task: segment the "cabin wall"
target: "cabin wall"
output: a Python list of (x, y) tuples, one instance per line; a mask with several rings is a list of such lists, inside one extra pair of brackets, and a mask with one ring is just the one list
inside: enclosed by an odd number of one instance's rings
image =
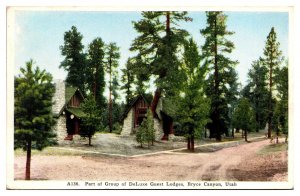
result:
[(58, 144), (59, 144), (63, 143), (66, 136), (67, 136), (66, 119), (65, 115), (60, 115), (58, 119), (57, 120), (56, 124), (54, 128), (54, 132), (56, 133), (56, 137)]
[(132, 133), (133, 129), (134, 117), (133, 118), (134, 111), (133, 107), (128, 113), (126, 118), (124, 120), (122, 129), (121, 134), (123, 136), (128, 136)]

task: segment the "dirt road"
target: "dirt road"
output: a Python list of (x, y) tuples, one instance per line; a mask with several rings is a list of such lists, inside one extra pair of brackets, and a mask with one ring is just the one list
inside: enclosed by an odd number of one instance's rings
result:
[[(197, 181), (206, 180), (204, 181), (212, 180), (216, 181), (221, 180), (260, 181), (287, 181), (287, 152), (285, 151), (261, 155), (256, 153), (270, 142), (267, 139), (259, 142), (254, 142), (220, 150), (216, 152), (204, 153), (165, 152), (161, 154), (133, 157), (116, 157), (100, 155), (70, 156), (42, 156), (36, 155), (32, 157), (32, 169), (31, 174), (33, 179), (58, 180), (131, 180), (149, 181), (151, 180), (162, 181), (168, 181), (173, 180), (180, 181), (193, 180)], [(15, 179), (23, 179), (25, 170), (25, 156), (15, 156)]]

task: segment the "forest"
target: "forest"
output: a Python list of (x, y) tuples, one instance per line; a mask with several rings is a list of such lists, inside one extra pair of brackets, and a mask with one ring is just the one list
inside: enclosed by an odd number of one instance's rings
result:
[[(113, 42), (107, 43), (101, 37), (97, 37), (85, 47), (82, 43), (83, 36), (77, 27), (73, 26), (63, 34), (64, 40), (59, 49), (64, 58), (59, 67), (67, 72), (66, 83), (71, 86), (78, 87), (86, 98), (85, 102), (82, 107), (87, 116), (84, 120), (86, 134), (93, 135), (96, 131), (120, 133), (122, 124), (122, 114), (137, 95), (152, 95), (151, 109), (159, 97), (165, 97), (172, 101), (175, 119), (179, 126), (175, 130), (175, 135), (186, 136), (189, 149), (193, 149), (194, 140), (204, 137), (209, 133), (207, 137), (220, 141), (225, 137), (234, 137), (234, 133), (240, 130), (244, 132), (246, 141), (248, 132), (258, 132), (267, 126), (267, 138), (283, 134), (288, 135), (288, 59), (282, 55), (275, 27), (271, 28), (266, 38), (262, 54), (253, 62), (248, 73), (247, 84), (243, 86), (238, 82), (238, 74), (235, 67), (240, 63), (229, 57), (231, 52), (235, 49), (235, 44), (229, 39), (234, 33), (227, 28), (227, 15), (221, 11), (206, 11), (206, 28), (200, 29), (199, 33), (205, 40), (204, 45), (199, 45), (186, 29), (180, 28), (179, 23), (192, 21), (187, 12), (167, 11), (141, 12), (142, 20), (132, 22), (133, 27), (138, 34), (131, 44), (130, 51), (136, 54), (128, 58), (125, 68), (120, 69), (119, 59), (121, 55), (118, 43)], [(51, 101), (54, 91), (52, 83), (52, 76), (44, 70), (33, 69), (33, 61), (29, 61), (21, 71), (24, 76), (15, 76), (15, 147), (27, 147), (34, 140), (37, 148), (43, 148), (51, 143), (47, 138), (53, 137), (50, 127), (54, 124), (51, 115)], [(28, 107), (28, 102), (35, 103), (30, 106), (30, 115), (24, 108)], [(47, 136), (38, 133), (39, 128), (43, 128)], [(104, 95), (105, 89), (108, 89), (108, 96)], [(31, 123), (34, 115), (39, 116)], [(152, 118), (148, 113), (146, 120)]]

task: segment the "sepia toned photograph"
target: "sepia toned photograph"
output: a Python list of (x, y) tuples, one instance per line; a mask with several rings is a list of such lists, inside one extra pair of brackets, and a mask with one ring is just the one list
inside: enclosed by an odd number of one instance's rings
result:
[(293, 189), (293, 168), (290, 138), (293, 133), (290, 120), (290, 85), (289, 74), (293, 66), (290, 60), (290, 37), (293, 26), (293, 7), (267, 8), (207, 7), (179, 8), (162, 7), (158, 8), (119, 9), (95, 7), (24, 7), (12, 6), (7, 8), (7, 93), (9, 98), (7, 117), (7, 189), (213, 189)]

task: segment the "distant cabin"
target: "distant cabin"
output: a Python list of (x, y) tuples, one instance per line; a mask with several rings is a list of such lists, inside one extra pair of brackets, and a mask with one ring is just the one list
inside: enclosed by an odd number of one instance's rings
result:
[(57, 119), (57, 122), (54, 128), (54, 130), (57, 135), (57, 140), (59, 144), (66, 140), (72, 140), (74, 135), (79, 135), (81, 127), (81, 119), (85, 115), (81, 108), (81, 105), (84, 100), (84, 96), (83, 95), (78, 88), (69, 86), (66, 85), (64, 81), (60, 80), (55, 80), (55, 86), (56, 90), (54, 96), (54, 100), (53, 111), (54, 115)]
[[(127, 136), (134, 135), (137, 129), (141, 124), (146, 115), (148, 109), (149, 111), (152, 99), (151, 96), (139, 95), (128, 105), (123, 115), (123, 124), (121, 134), (123, 136)], [(156, 140), (168, 140), (170, 135), (174, 136), (173, 125), (173, 113), (172, 107), (174, 107), (168, 99), (161, 97), (159, 100), (157, 105), (155, 109), (154, 118), (154, 125)]]

